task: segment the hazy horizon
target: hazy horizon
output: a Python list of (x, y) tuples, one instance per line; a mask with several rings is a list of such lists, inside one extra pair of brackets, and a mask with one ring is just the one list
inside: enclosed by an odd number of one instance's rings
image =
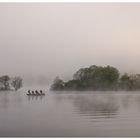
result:
[(131, 3), (62, 3), (0, 3), (0, 39), (1, 37), (0, 46), (1, 49), (0, 54), (0, 62), (1, 66), (0, 75), (6, 74), (13, 75), (19, 75), (27, 77), (41, 76), (45, 76), (49, 79), (52, 79), (58, 75), (63, 78), (70, 78), (80, 67), (87, 67), (94, 64), (97, 65), (110, 65), (118, 68), (121, 72), (136, 73), (140, 73), (140, 67), (139, 63), (140, 53), (140, 38), (139, 40), (140, 32), (140, 3), (135, 4)]

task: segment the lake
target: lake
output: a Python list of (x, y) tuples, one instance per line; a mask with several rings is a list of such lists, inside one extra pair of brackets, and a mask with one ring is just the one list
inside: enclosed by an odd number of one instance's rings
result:
[(120, 92), (104, 91), (106, 92), (94, 91), (67, 91), (46, 91), (46, 96), (36, 96), (28, 97), (26, 94), (27, 90), (28, 89), (24, 88), (16, 92), (12, 91), (0, 91), (0, 137), (136, 137), (140, 136), (140, 91), (130, 92), (126, 92), (124, 91)]

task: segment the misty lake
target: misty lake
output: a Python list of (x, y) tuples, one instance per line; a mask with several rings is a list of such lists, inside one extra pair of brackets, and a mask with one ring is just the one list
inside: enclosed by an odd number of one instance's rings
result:
[(123, 91), (119, 92), (115, 92), (109, 91), (110, 92), (81, 91), (83, 92), (77, 91), (61, 91), (46, 91), (46, 96), (35, 96), (29, 97), (26, 95), (27, 89), (23, 88), (17, 92), (7, 91), (0, 91), (0, 136), (3, 137), (52, 137), (107, 137), (140, 136), (140, 91), (130, 92), (125, 92)]

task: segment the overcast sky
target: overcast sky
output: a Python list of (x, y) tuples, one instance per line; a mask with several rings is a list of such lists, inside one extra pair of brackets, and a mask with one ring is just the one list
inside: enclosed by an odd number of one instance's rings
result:
[(93, 3), (67, 3), (51, 4), (45, 3), (39, 4), (27, 4), (23, 3), (17, 4), (1, 4), (0, 5), (0, 75), (4, 74), (15, 75), (44, 75), (53, 78), (58, 75), (63, 78), (72, 76), (75, 71), (82, 67), (86, 67), (94, 64), (97, 65), (111, 65), (117, 67), (123, 72), (140, 73), (140, 4), (126, 3), (117, 4), (101, 3), (97, 4)]

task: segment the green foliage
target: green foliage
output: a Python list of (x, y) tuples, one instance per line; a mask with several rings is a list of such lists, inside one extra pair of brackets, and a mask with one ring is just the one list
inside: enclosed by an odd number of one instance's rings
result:
[(131, 75), (130, 78), (133, 84), (133, 89), (140, 89), (140, 74), (134, 74), (136, 75)]
[[(67, 82), (63, 83), (63, 87), (61, 83), (61, 85), (62, 88), (60, 88), (60, 84), (59, 85), (59, 89), (78, 89), (76, 90), (85, 89), (91, 89), (95, 90), (100, 89), (111, 89), (115, 88), (119, 77), (119, 72), (116, 68), (109, 66), (103, 67), (94, 65), (87, 68), (82, 68), (77, 71), (73, 76), (73, 79)], [(54, 82), (52, 90), (53, 89), (58, 89), (55, 83)], [(62, 82), (60, 81), (58, 82), (60, 83)]]
[(120, 83), (119, 84), (121, 89), (130, 90), (136, 90), (140, 89), (140, 74), (130, 75), (129, 75), (125, 73), (125, 74), (121, 76), (120, 81)]
[(72, 90), (79, 89), (82, 87), (83, 87), (81, 81), (77, 80), (70, 80), (67, 82), (65, 82), (65, 84), (64, 88), (68, 90)]
[(83, 68), (78, 71), (74, 74), (74, 78), (75, 80), (79, 80), (81, 83), (81, 88), (84, 87), (82, 88), (97, 89), (104, 89), (113, 88), (116, 84), (118, 80), (119, 76), (119, 72), (116, 68), (109, 66), (104, 67), (98, 66), (93, 65), (88, 68)]
[(87, 68), (82, 68), (77, 71), (73, 76), (73, 79), (68, 81), (69, 82), (63, 82), (62, 80), (58, 79), (55, 80), (52, 86), (53, 88), (51, 89), (56, 90), (139, 90), (140, 88), (140, 74), (137, 74), (129, 75), (126, 73), (120, 76), (118, 69), (114, 67), (110, 66), (104, 66), (106, 67), (93, 65)]
[(52, 86), (51, 87), (52, 90), (56, 89), (54, 90), (60, 90), (64, 88), (64, 82), (60, 79), (58, 78), (60, 77), (56, 77), (54, 81)]
[(119, 85), (121, 89), (131, 89), (131, 85), (132, 85), (130, 78), (130, 76), (126, 73), (121, 76)]

